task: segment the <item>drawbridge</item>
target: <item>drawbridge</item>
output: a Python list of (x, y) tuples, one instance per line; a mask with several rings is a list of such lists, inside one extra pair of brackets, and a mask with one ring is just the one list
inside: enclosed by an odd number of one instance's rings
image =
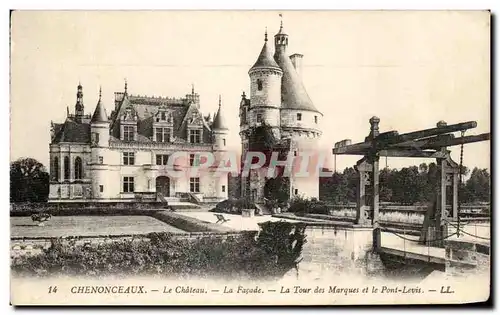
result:
[[(356, 226), (373, 227), (373, 244), (374, 250), (394, 256), (437, 263), (442, 263), (450, 255), (445, 252), (444, 243), (453, 236), (458, 236), (452, 243), (465, 242), (463, 238), (468, 237), (475, 250), (477, 246), (483, 246), (486, 241), (489, 248), (489, 226), (487, 233), (478, 234), (477, 231), (472, 231), (460, 221), (460, 204), (458, 198), (458, 191), (462, 178), (462, 171), (463, 149), (465, 144), (490, 140), (490, 132), (476, 135), (465, 135), (466, 131), (477, 127), (475, 120), (449, 125), (443, 121), (438, 122), (436, 127), (402, 134), (395, 131), (379, 132), (380, 119), (374, 116), (369, 120), (370, 126), (370, 132), (363, 142), (355, 143), (348, 139), (335, 143), (333, 155), (358, 155), (363, 157), (355, 164), (355, 169), (358, 174), (356, 214)], [(416, 158), (435, 158), (438, 171), (438, 182), (435, 188), (435, 198), (430, 203), (425, 214), (423, 227), (419, 237), (410, 237), (401, 233), (386, 232), (380, 225), (379, 216), (379, 161), (381, 157)], [(461, 146), (459, 164), (452, 159), (448, 148), (454, 146)], [(457, 132), (461, 134), (457, 137), (453, 134)], [(452, 193), (446, 194), (450, 188)]]

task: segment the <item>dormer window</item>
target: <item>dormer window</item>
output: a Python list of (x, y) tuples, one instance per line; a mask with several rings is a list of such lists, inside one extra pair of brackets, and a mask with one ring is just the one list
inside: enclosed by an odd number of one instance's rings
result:
[(155, 114), (155, 118), (153, 122), (153, 141), (167, 143), (172, 141), (173, 133), (173, 124), (172, 113), (168, 111), (166, 107), (163, 106), (159, 108), (159, 111)]
[(126, 141), (132, 141), (134, 140), (135, 128), (134, 126), (123, 126), (123, 140)]
[(166, 127), (168, 128), (155, 128), (156, 130), (156, 141), (159, 142), (170, 142), (171, 135), (171, 131), (170, 128)]
[(201, 143), (201, 130), (197, 129), (191, 129), (193, 130), (189, 130), (189, 142), (192, 143)]
[(127, 107), (125, 111), (124, 115), (121, 116), (120, 125), (120, 132), (121, 140), (126, 141), (137, 141), (137, 125), (138, 117), (136, 111), (131, 107)]

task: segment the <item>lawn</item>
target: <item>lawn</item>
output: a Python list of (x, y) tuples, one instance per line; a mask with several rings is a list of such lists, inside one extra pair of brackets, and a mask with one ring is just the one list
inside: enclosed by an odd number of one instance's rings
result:
[(51, 220), (44, 223), (44, 226), (38, 226), (32, 221), (31, 217), (10, 217), (11, 227), (11, 237), (51, 237), (74, 236), (96, 236), (134, 234), (144, 234), (152, 232), (168, 232), (181, 233), (185, 232), (149, 216), (53, 216)]

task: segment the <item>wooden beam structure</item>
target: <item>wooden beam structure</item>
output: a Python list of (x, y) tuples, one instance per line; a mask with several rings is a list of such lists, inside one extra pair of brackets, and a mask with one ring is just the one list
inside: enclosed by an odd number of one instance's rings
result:
[[(490, 140), (490, 133), (475, 135), (464, 136), (464, 131), (477, 127), (476, 121), (471, 121), (448, 125), (443, 121), (438, 122), (435, 128), (431, 128), (407, 133), (401, 135), (396, 131), (379, 133), (379, 125), (380, 119), (373, 116), (370, 120), (370, 132), (363, 142), (351, 144), (351, 140), (347, 139), (336, 143), (332, 151), (333, 155), (360, 155), (364, 157), (356, 163), (355, 168), (358, 173), (357, 206), (356, 224), (366, 226), (372, 226), (374, 230), (374, 248), (380, 248), (380, 234), (378, 218), (379, 200), (379, 157), (388, 157), (436, 158), (439, 171), (439, 187), (436, 187), (436, 199), (433, 207), (430, 207), (425, 217), (421, 240), (426, 243), (430, 240), (443, 239), (447, 234), (447, 225), (445, 219), (449, 216), (457, 218), (459, 165), (451, 159), (450, 154), (446, 147)], [(446, 213), (446, 191), (448, 186), (452, 187), (451, 213)], [(462, 132), (461, 137), (455, 137), (452, 132)]]

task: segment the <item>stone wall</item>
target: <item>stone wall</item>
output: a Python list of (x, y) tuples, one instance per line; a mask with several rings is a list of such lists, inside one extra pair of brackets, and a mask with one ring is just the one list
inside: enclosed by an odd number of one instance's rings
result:
[(307, 242), (304, 246), (302, 255), (303, 259), (299, 266), (298, 277), (311, 278), (319, 278), (327, 276), (333, 277), (350, 273), (354, 275), (367, 275), (376, 274), (384, 268), (377, 254), (372, 253), (372, 228), (333, 226), (319, 226), (309, 225), (306, 229)]

